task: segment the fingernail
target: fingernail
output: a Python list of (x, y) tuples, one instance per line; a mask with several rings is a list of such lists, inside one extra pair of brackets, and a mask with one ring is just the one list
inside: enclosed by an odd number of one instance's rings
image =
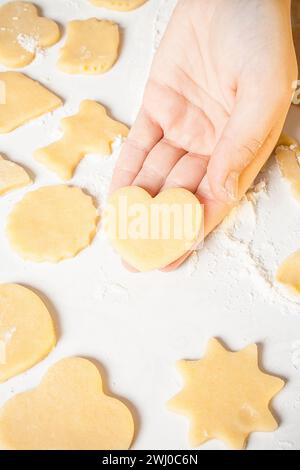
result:
[(229, 173), (224, 186), (225, 192), (228, 199), (234, 202), (238, 200), (239, 180), (239, 175), (238, 173), (233, 171), (234, 172)]

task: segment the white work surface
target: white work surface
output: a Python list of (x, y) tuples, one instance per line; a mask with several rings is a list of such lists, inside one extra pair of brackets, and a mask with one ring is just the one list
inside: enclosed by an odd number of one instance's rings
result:
[[(20, 283), (36, 289), (48, 299), (58, 327), (59, 341), (53, 352), (37, 366), (0, 386), (0, 405), (15, 394), (36, 386), (51, 364), (65, 356), (78, 355), (98, 360), (106, 383), (111, 392), (129, 401), (135, 413), (137, 434), (133, 449), (188, 449), (188, 420), (167, 410), (165, 404), (182, 386), (181, 378), (175, 368), (176, 360), (201, 358), (210, 337), (219, 337), (232, 349), (238, 350), (253, 342), (260, 344), (262, 366), (269, 372), (287, 379), (287, 385), (273, 401), (273, 408), (280, 422), (280, 428), (275, 433), (254, 433), (249, 440), (249, 449), (300, 449), (300, 298), (293, 298), (273, 280), (276, 268), (285, 257), (300, 247), (300, 203), (293, 199), (288, 183), (282, 179), (273, 157), (258, 180), (266, 182), (266, 187), (256, 195), (257, 204), (246, 201), (207, 240), (203, 249), (175, 273), (160, 273), (132, 274), (126, 271), (100, 231), (91, 245), (75, 258), (55, 264), (25, 262), (12, 251), (5, 235), (6, 217), (25, 193), (41, 186), (62, 183), (55, 175), (33, 159), (33, 150), (49, 143), (59, 136), (60, 118), (77, 111), (81, 99), (95, 99), (106, 105), (114, 117), (130, 125), (136, 115), (152, 57), (175, 0), (151, 0), (142, 7), (130, 13), (115, 12), (94, 7), (86, 0), (35, 0), (46, 15), (56, 20), (64, 27), (68, 20), (94, 17), (112, 19), (120, 24), (122, 31), (122, 47), (120, 59), (111, 71), (102, 76), (71, 76), (59, 72), (56, 67), (58, 52), (65, 39), (39, 57), (24, 71), (31, 77), (39, 80), (65, 100), (65, 106), (50, 115), (44, 116), (0, 138), (0, 152), (31, 170), (36, 179), (32, 187), (16, 191), (0, 198), (0, 282)], [(85, 188), (98, 199), (101, 206), (117, 154), (117, 148), (113, 157), (89, 156), (83, 160), (70, 183)], [(225, 449), (224, 443), (212, 440), (200, 449)]]

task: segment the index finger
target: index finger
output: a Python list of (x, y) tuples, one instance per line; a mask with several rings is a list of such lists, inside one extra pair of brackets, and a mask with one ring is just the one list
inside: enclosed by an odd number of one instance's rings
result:
[(163, 135), (163, 131), (159, 125), (151, 119), (147, 112), (142, 107), (126, 141), (123, 146), (113, 174), (110, 190), (111, 193), (122, 187), (130, 186), (141, 169), (146, 158), (149, 153), (159, 140), (160, 141)]

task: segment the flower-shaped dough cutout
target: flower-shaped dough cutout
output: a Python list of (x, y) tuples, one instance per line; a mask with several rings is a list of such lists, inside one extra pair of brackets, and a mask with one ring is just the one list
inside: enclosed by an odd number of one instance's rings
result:
[(0, 133), (7, 133), (15, 129), (25, 123), (44, 114), (54, 110), (62, 105), (62, 100), (43, 86), (38, 82), (31, 79), (22, 73), (16, 72), (0, 72)]
[(8, 401), (0, 411), (0, 448), (7, 450), (126, 450), (130, 447), (134, 433), (134, 424), (132, 416), (128, 408), (119, 400), (104, 393), (100, 374), (96, 366), (87, 359), (75, 357), (63, 359), (51, 367), (39, 386), (34, 390), (17, 395)]
[(48, 47), (54, 45), (60, 38), (60, 33), (58, 25), (52, 20), (39, 16), (37, 7), (31, 3), (19, 1), (15, 1), (0, 6), (0, 63), (8, 67), (14, 68), (23, 67), (32, 62), (38, 49)]
[(276, 430), (278, 425), (269, 408), (269, 402), (284, 386), (283, 380), (262, 372), (258, 367), (257, 346), (253, 344), (238, 352), (232, 352), (225, 349), (217, 339), (210, 339), (207, 352), (203, 359), (192, 361), (180, 361), (178, 365), (185, 382), (183, 390), (168, 403), (171, 409), (189, 418), (191, 422), (190, 439), (192, 446), (197, 446), (211, 439), (219, 439), (224, 441), (233, 449), (243, 449), (250, 433), (257, 431), (263, 432)]
[(120, 38), (118, 25), (111, 21), (103, 20), (99, 20), (95, 18), (91, 18), (86, 20), (79, 20), (71, 21), (67, 27), (67, 37), (65, 45), (61, 50), (58, 65), (61, 71), (71, 74), (100, 74), (109, 70), (117, 60), (119, 47)]
[(67, 180), (71, 178), (77, 166), (83, 157), (90, 153), (94, 153), (102, 155), (109, 155), (112, 151), (112, 145), (117, 137), (126, 137), (128, 134), (128, 128), (123, 124), (110, 118), (107, 114), (106, 109), (100, 104), (91, 100), (86, 100), (81, 103), (79, 113), (75, 115), (63, 119), (61, 125), (63, 132), (63, 137), (58, 141), (53, 143), (46, 147), (37, 150), (34, 155), (37, 160), (45, 165), (63, 179)]
[(0, 284), (0, 383), (28, 369), (46, 357), (55, 345), (56, 341), (55, 330), (51, 316), (46, 306), (39, 296), (31, 290), (20, 285), (14, 284)]
[(293, 139), (285, 135), (280, 138), (279, 144), (276, 150), (276, 158), (282, 174), (291, 184), (293, 193), (296, 198), (300, 200), (300, 148), (297, 142)]
[(137, 8), (144, 4), (148, 0), (90, 0), (92, 4), (96, 5), (97, 6), (106, 8), (119, 11), (129, 11)]
[(3, 158), (0, 153), (0, 196), (12, 190), (24, 187), (31, 184), (32, 180), (26, 171), (19, 165), (13, 162), (7, 160)]
[(43, 187), (26, 194), (20, 202), (16, 204), (8, 218), (7, 231), (8, 237), (12, 246), (22, 258), (37, 262), (57, 262), (67, 258), (73, 257), (89, 245), (95, 236), (98, 219), (98, 213), (91, 196), (84, 193), (80, 188), (60, 185)]

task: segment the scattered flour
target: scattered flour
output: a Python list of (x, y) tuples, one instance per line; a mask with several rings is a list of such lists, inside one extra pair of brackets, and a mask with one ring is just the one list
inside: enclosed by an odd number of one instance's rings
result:
[(293, 366), (295, 369), (299, 369), (300, 367), (300, 340), (296, 341), (292, 344), (291, 358)]
[(113, 280), (108, 277), (107, 272), (106, 274), (102, 268), (100, 271), (99, 280), (97, 277), (98, 287), (95, 293), (95, 298), (102, 301), (108, 299), (116, 303), (123, 303), (129, 300), (129, 292), (127, 288), (119, 282)]
[(46, 50), (45, 49), (40, 47), (36, 38), (32, 36), (24, 34), (25, 33), (19, 33), (17, 37), (17, 41), (20, 46), (25, 50), (30, 53), (45, 56), (46, 52)]

